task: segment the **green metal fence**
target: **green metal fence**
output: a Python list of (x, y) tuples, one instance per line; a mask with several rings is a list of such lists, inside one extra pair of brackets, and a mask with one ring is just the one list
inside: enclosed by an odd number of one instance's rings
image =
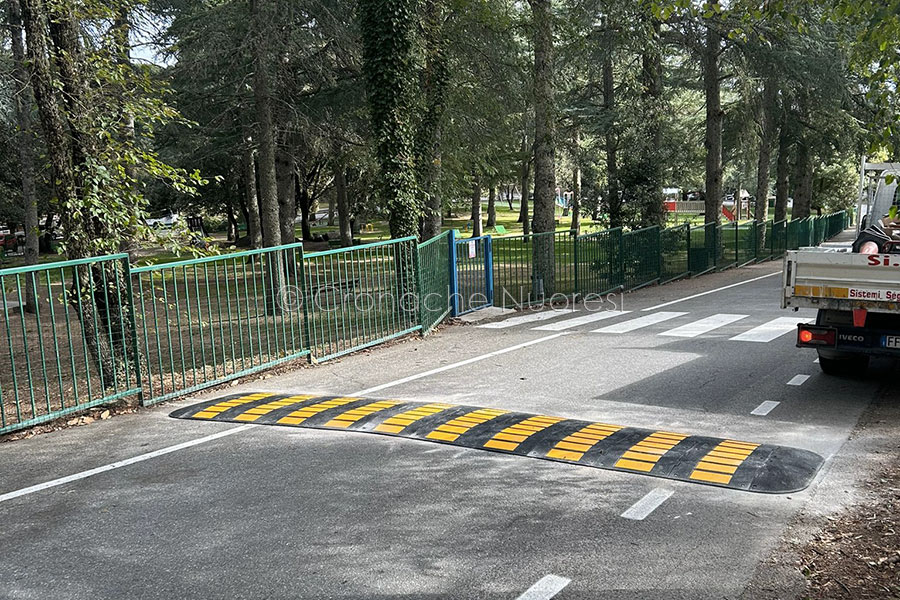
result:
[(384, 342), (423, 329), (418, 312), (417, 253), (416, 241), (414, 236), (354, 247), (308, 254), (304, 255), (305, 288), (304, 303), (309, 347), (316, 360), (320, 362)]
[[(6, 348), (0, 351), (0, 434), (23, 428), (135, 394), (140, 391), (140, 369), (136, 358), (134, 317), (127, 255), (119, 254), (105, 257), (53, 263), (48, 265), (0, 270), (0, 282), (2, 313), (0, 324), (6, 335)], [(30, 294), (34, 299), (33, 303), (27, 302)]]
[(621, 256), (623, 261), (624, 281), (625, 289), (632, 290), (660, 281), (660, 229), (654, 226), (624, 233), (622, 237), (622, 249)]
[(447, 317), (451, 309), (450, 300), (450, 269), (454, 268), (447, 263), (450, 255), (451, 232), (447, 231), (418, 245), (417, 249), (418, 263), (419, 308), (423, 333), (426, 333)]
[[(426, 332), (449, 315), (456, 271), (450, 260), (452, 237), (449, 232), (420, 244), (408, 238), (304, 255), (301, 243), (132, 269), (126, 254), (0, 271), (0, 327), (6, 332), (7, 348), (0, 351), (0, 434), (132, 395), (149, 405), (308, 355), (320, 362), (417, 331)], [(619, 228), (578, 236), (569, 231), (487, 239), (481, 257), (485, 290), (494, 289), (494, 305), (515, 306), (549, 301), (556, 295), (587, 297), (780, 256), (788, 249), (820, 243), (842, 231), (851, 224), (848, 212), (791, 221), (642, 229), (625, 233)], [(31, 291), (36, 301), (24, 311)]]
[(594, 233), (578, 236), (575, 245), (575, 261), (578, 292), (585, 298), (601, 295), (620, 290), (624, 285), (623, 264), (621, 258), (623, 232), (621, 228), (616, 228)]
[(689, 269), (693, 275), (701, 275), (710, 272), (716, 268), (716, 259), (718, 251), (717, 237), (718, 229), (714, 223), (704, 225), (691, 227), (690, 234)]
[(142, 353), (144, 404), (151, 404), (248, 374), (308, 354), (302, 311), (303, 268), (302, 243), (133, 269), (139, 345)]
[(576, 293), (576, 261), (575, 252), (576, 238), (574, 230), (534, 234), (499, 237), (492, 238), (494, 292), (494, 304), (505, 307), (522, 306), (549, 301), (555, 294), (570, 295)]
[(660, 283), (664, 283), (690, 275), (689, 254), (691, 235), (691, 228), (689, 224), (683, 225), (660, 230)]

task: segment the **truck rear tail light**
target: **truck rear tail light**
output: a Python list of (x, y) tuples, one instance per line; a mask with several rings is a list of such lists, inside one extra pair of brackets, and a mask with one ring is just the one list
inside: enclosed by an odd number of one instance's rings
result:
[(802, 325), (798, 329), (798, 346), (834, 346), (836, 343), (836, 332), (834, 329)]

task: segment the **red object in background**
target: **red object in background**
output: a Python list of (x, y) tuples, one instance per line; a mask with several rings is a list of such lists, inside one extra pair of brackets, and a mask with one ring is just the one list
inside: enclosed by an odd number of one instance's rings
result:
[(664, 210), (667, 212), (675, 212), (676, 210), (676, 201), (664, 201)]
[(734, 213), (726, 207), (722, 206), (722, 211), (723, 213), (729, 221), (734, 221), (735, 219)]
[(852, 310), (853, 318), (853, 323), (854, 327), (859, 328), (865, 327), (866, 320), (867, 316), (867, 309), (863, 308), (858, 308)]

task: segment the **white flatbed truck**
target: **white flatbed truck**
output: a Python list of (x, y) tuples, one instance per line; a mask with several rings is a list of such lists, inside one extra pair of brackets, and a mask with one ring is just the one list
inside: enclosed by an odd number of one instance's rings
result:
[(787, 251), (784, 261), (782, 308), (811, 308), (819, 310), (815, 322), (798, 325), (797, 347), (816, 348), (823, 373), (837, 375), (859, 374), (865, 370), (872, 355), (900, 357), (900, 254), (869, 254), (851, 253), (849, 247), (834, 246)]

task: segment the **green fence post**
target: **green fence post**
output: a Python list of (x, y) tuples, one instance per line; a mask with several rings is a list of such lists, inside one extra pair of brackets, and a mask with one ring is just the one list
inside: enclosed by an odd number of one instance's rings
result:
[(656, 249), (657, 253), (656, 278), (658, 281), (661, 280), (662, 274), (662, 250), (661, 227), (656, 225)]
[(579, 237), (576, 232), (573, 244), (574, 266), (574, 280), (573, 301), (573, 305), (577, 301), (580, 294), (579, 281)]
[[(131, 270), (130, 258), (127, 254), (123, 260), (124, 264), (124, 274), (126, 281), (127, 295), (129, 302), (129, 326), (131, 330), (132, 338), (132, 350), (134, 357), (135, 385), (138, 389), (137, 395), (139, 404), (144, 406), (144, 398), (139, 349), (136, 320), (133, 288)], [(126, 373), (126, 382), (125, 387), (128, 387)]]

